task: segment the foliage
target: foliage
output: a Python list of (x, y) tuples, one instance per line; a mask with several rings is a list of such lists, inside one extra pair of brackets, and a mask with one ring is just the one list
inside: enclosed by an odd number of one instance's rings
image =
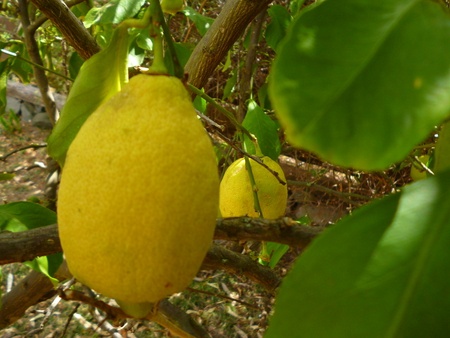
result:
[(0, 116), (0, 122), (6, 132), (11, 133), (17, 132), (21, 132), (22, 128), (20, 123), (20, 119), (12, 109), (9, 112), (4, 114)]

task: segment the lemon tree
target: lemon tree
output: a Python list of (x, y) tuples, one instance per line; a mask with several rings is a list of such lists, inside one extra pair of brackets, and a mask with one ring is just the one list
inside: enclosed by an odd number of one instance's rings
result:
[[(449, 258), (449, 182), (450, 42), (450, 8), (448, 0), (408, 0), (246, 1), (206, 2), (165, 0), (160, 4), (171, 15), (161, 13), (159, 2), (122, 0), (83, 2), (70, 8), (56, 0), (5, 2), (1, 10), (11, 16), (20, 16), (23, 28), (0, 38), (9, 58), (0, 64), (0, 102), (6, 105), (6, 84), (11, 72), (25, 82), (35, 79), (50, 113), (52, 96), (48, 83), (62, 91), (72, 87), (61, 117), (48, 140), (48, 153), (63, 166), (57, 211), (61, 240), (70, 270), (83, 283), (107, 297), (115, 298), (129, 316), (151, 318), (155, 302), (187, 287), (201, 266), (205, 256), (208, 269), (225, 269), (240, 276), (237, 286), (275, 281), (275, 307), (269, 319), (246, 315), (252, 310), (236, 298), (224, 300), (234, 317), (223, 321), (216, 298), (209, 298), (216, 308), (189, 312), (214, 333), (231, 337), (243, 334), (269, 337), (445, 337), (450, 330), (447, 262)], [(56, 217), (42, 206), (24, 203), (0, 205), (0, 232), (2, 264), (46, 256), (28, 265), (54, 279), (61, 260), (46, 255), (60, 252), (59, 237), (44, 237)], [(214, 237), (235, 241), (252, 236), (299, 246), (291, 252), (289, 263), (271, 270), (245, 254), (229, 251), (223, 241), (210, 246)], [(310, 196), (318, 198), (317, 209), (339, 205), (349, 213), (342, 220), (336, 219), (307, 247), (300, 242), (297, 215), (311, 205)], [(13, 299), (14, 292), (3, 296), (0, 311), (0, 329), (19, 319), (34, 300), (49, 296), (53, 284), (34, 284), (29, 294), (28, 279), (14, 288), (26, 296)], [(411, 184), (410, 155), (434, 152), (433, 174)], [(178, 315), (165, 319), (173, 335), (201, 337), (203, 332), (188, 329)], [(283, 162), (288, 190), (268, 170), (247, 157), (257, 155), (256, 138), (263, 154), (262, 161), (282, 177), (277, 161)], [(2, 190), (11, 180), (20, 181), (19, 169), (2, 169)], [(220, 211), (234, 226), (224, 230), (219, 213), (219, 175), (223, 175), (220, 196)], [(252, 223), (252, 217), (259, 216), (257, 203), (264, 218), (278, 218), (287, 210), (289, 218)], [(36, 237), (34, 245), (12, 250), (17, 241), (29, 240), (31, 230)], [(320, 184), (330, 178), (330, 172), (345, 177), (346, 185), (337, 180), (325, 187)], [(19, 150), (2, 150), (2, 163), (10, 161)], [(44, 30), (35, 31), (45, 18), (51, 19)], [(248, 326), (235, 324), (236, 319), (250, 318)], [(104, 303), (103, 308), (116, 314), (117, 308)], [(201, 286), (216, 285), (202, 278)], [(248, 297), (244, 303), (254, 305), (254, 299)], [(314, 223), (307, 231), (319, 229)]]

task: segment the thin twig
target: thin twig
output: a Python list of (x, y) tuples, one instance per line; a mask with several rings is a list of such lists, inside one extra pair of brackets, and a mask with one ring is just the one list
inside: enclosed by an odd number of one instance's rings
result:
[(10, 156), (20, 151), (32, 148), (32, 149), (36, 149), (43, 148), (47, 146), (47, 144), (30, 144), (32, 145), (25, 146), (14, 150), (10, 152), (0, 156), (0, 161), (4, 161)]
[(76, 304), (73, 309), (68, 316), (67, 320), (62, 333), (61, 336), (61, 338), (63, 338), (65, 335), (67, 331), (72, 319), (74, 315), (77, 311), (81, 304), (82, 303), (76, 303)]
[(302, 182), (298, 181), (288, 180), (287, 182), (289, 185), (302, 186), (308, 187), (328, 193), (334, 195), (347, 201), (352, 204), (358, 205), (360, 204), (356, 202), (348, 199), (348, 197), (351, 197), (359, 199), (368, 200), (372, 200), (372, 198), (367, 196), (354, 193), (350, 193), (340, 192), (333, 190), (317, 184), (308, 182)]
[(252, 308), (258, 310), (260, 310), (260, 308), (254, 305), (252, 305), (243, 301), (226, 296), (211, 292), (199, 290), (197, 289), (188, 287), (188, 288), (185, 289), (190, 292), (199, 293), (203, 294), (220, 298), (228, 300), (237, 302), (247, 307)]

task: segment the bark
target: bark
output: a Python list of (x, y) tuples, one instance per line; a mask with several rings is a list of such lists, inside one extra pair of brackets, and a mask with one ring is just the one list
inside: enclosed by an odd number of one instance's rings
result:
[(46, 15), (65, 37), (68, 42), (78, 53), (83, 59), (88, 59), (101, 50), (101, 48), (87, 30), (82, 23), (71, 11), (64, 2), (57, 0), (30, 0), (42, 13)]
[(318, 235), (322, 232), (324, 228), (315, 226), (301, 225), (287, 217), (276, 220), (272, 220), (256, 218), (242, 217), (238, 218), (233, 218), (217, 219), (216, 228), (214, 238), (217, 239), (231, 241), (267, 241), (279, 243), (303, 249)]
[(57, 229), (57, 225), (56, 224), (21, 232), (0, 232), (0, 264), (2, 265), (17, 262), (23, 262), (32, 260), (36, 257), (53, 254), (62, 251)]
[(240, 123), (244, 120), (246, 111), (246, 102), (250, 97), (252, 89), (253, 70), (256, 57), (257, 48), (263, 23), (265, 19), (266, 15), (266, 10), (259, 13), (254, 22), (249, 45), (247, 55), (244, 66), (241, 71), (242, 74), (239, 89), (240, 96), (238, 113), (237, 118)]
[[(62, 251), (59, 239), (57, 225), (56, 224), (17, 233), (7, 232), (0, 232), (0, 265), (16, 262), (27, 261), (39, 256), (57, 253)], [(3, 306), (0, 310), (0, 329), (10, 325), (22, 317), (26, 310), (37, 303), (51, 297), (55, 294), (52, 284), (48, 278), (40, 273), (33, 271), (15, 286), (12, 291), (4, 295), (2, 299)], [(280, 284), (281, 278), (269, 268), (261, 265), (247, 256), (233, 252), (223, 247), (213, 244), (207, 254), (201, 269), (222, 269), (230, 273), (245, 276), (266, 288), (269, 292), (273, 292)], [(279, 230), (273, 231), (270, 224), (280, 228), (287, 227), (286, 229), (295, 228), (295, 222), (286, 218), (276, 221), (257, 219), (250, 220), (248, 217), (230, 219), (219, 219), (217, 223), (216, 237), (223, 239), (259, 239), (263, 238), (272, 240), (271, 234), (277, 234)], [(167, 305), (162, 310), (168, 316), (174, 316), (173, 318), (188, 326), (187, 319), (179, 316), (175, 310)], [(71, 277), (65, 264), (57, 272), (56, 276), (60, 281)], [(319, 231), (313, 232), (305, 231), (305, 237), (299, 247), (307, 244)], [(196, 333), (198, 337), (202, 337), (201, 329), (197, 328)], [(282, 242), (287, 242), (279, 236)], [(197, 327), (191, 323), (192, 328)]]
[[(232, 241), (249, 241), (254, 240), (276, 242), (299, 248), (304, 248), (319, 234), (323, 231), (324, 227), (317, 227), (301, 225), (287, 217), (276, 220), (272, 220), (244, 217), (232, 218), (218, 219), (216, 223), (216, 227), (214, 239)], [(37, 257), (62, 252), (61, 244), (59, 239), (57, 225), (55, 224), (21, 232), (0, 232), (0, 265), (31, 260)], [(211, 262), (215, 261), (218, 251), (214, 249), (211, 254)], [(222, 262), (216, 268), (223, 267)], [(208, 263), (209, 269), (212, 263)]]
[(242, 34), (250, 22), (273, 1), (269, 0), (228, 0), (223, 7), (221, 12), (207, 32), (197, 45), (192, 54), (185, 67), (185, 71), (189, 76), (189, 82), (194, 86), (201, 89), (207, 82), (209, 77), (234, 43)]
[(254, 281), (260, 284), (270, 292), (272, 292), (281, 284), (281, 278), (276, 274), (269, 267), (261, 265), (249, 257), (232, 251), (221, 246), (213, 244), (206, 256), (202, 266), (203, 269), (221, 269), (240, 276), (245, 276)]

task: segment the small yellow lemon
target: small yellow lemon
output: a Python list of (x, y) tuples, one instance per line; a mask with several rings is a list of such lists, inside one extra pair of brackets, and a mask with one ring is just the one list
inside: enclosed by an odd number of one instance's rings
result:
[(182, 10), (183, 8), (183, 6), (184, 0), (162, 0), (161, 3), (161, 7), (164, 13), (174, 14)]
[[(251, 217), (259, 217), (254, 208), (254, 203), (253, 192), (250, 181), (244, 158), (241, 158), (232, 163), (226, 171), (220, 185), (220, 210), (222, 217), (237, 217), (247, 215)], [(287, 202), (287, 185), (281, 184), (275, 176), (265, 168), (250, 158), (250, 163), (257, 188), (257, 194), (264, 218), (269, 219), (275, 219), (284, 215)], [(286, 182), (283, 171), (277, 162), (266, 156), (260, 158), (269, 168), (278, 173), (281, 180)]]
[(58, 204), (58, 218), (60, 238), (70, 271), (81, 282), (108, 297), (115, 298), (128, 314), (143, 318), (151, 309), (150, 304), (187, 287), (199, 269), (212, 241), (218, 205), (219, 183), (215, 156), (210, 140), (197, 116), (187, 91), (179, 79), (167, 76), (138, 75), (132, 78), (123, 90), (101, 105), (87, 120), (70, 146), (62, 175)]

